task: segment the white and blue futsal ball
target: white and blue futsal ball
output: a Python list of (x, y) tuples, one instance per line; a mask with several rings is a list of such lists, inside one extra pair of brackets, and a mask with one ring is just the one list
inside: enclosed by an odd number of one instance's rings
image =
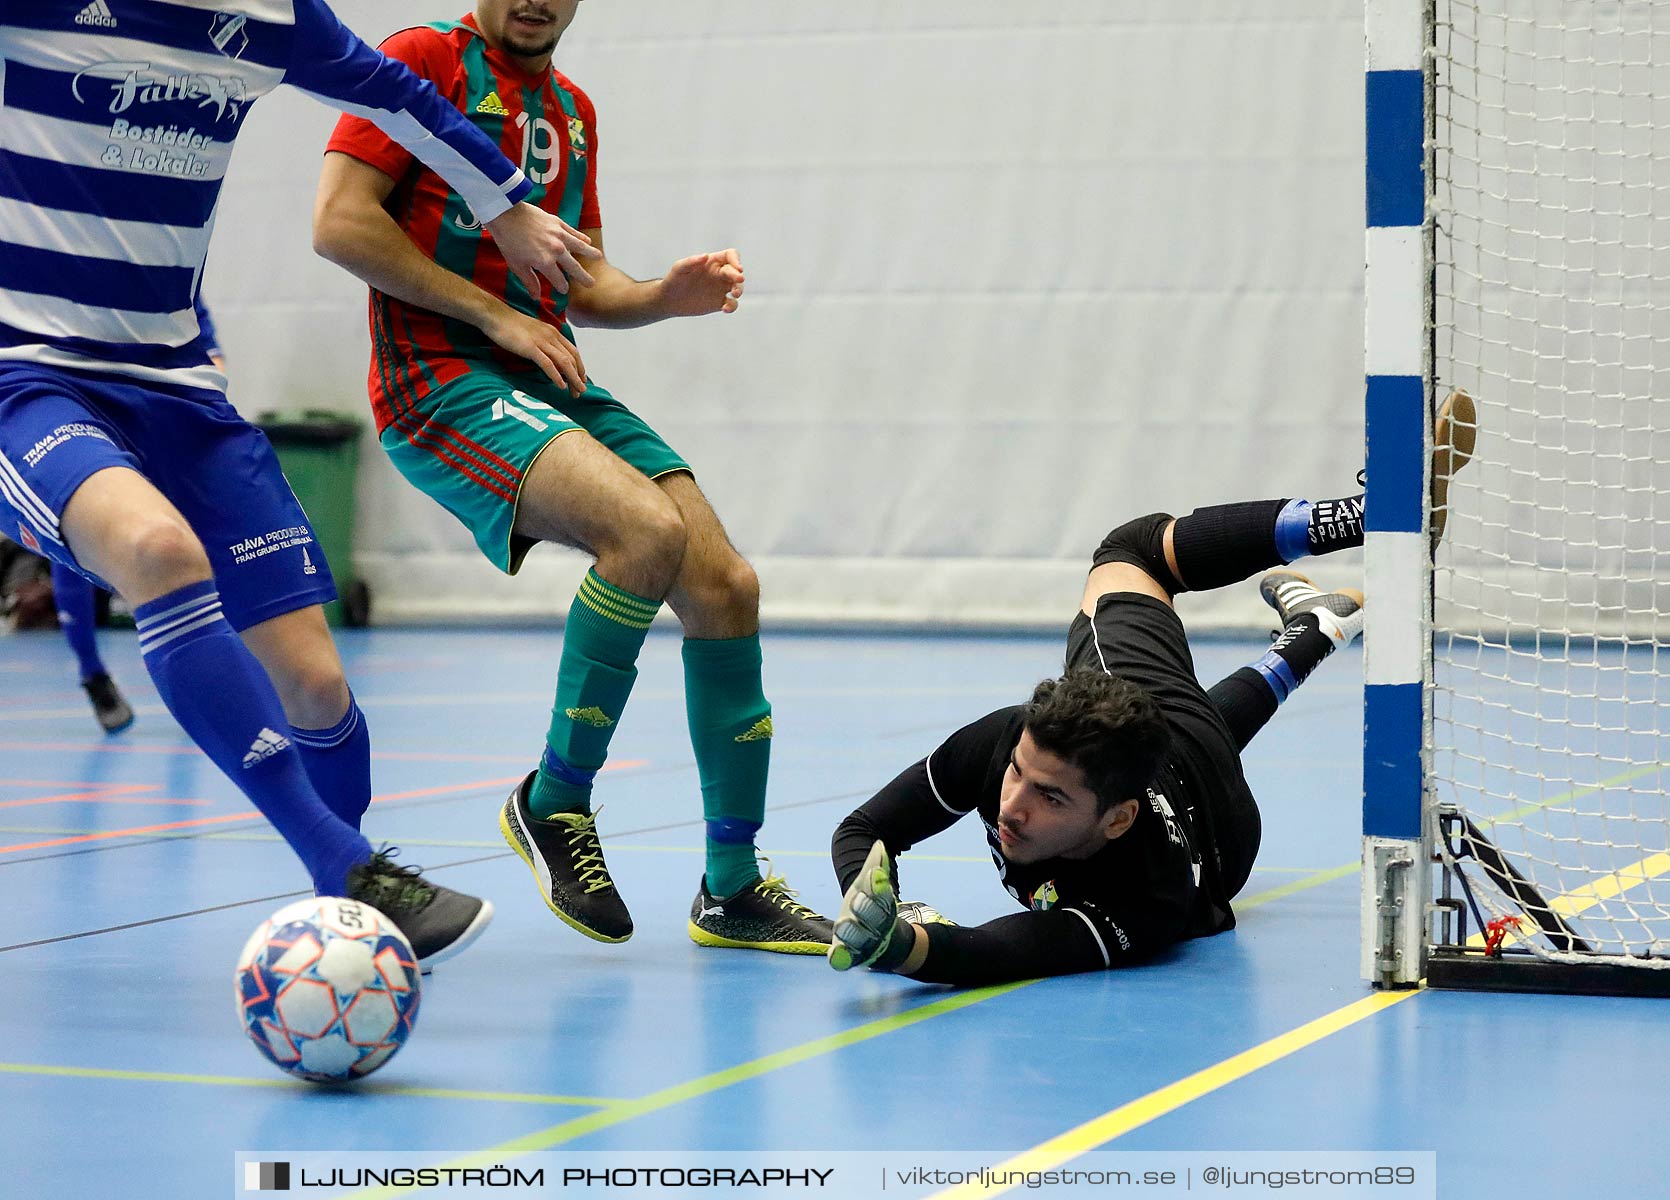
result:
[(421, 975), (410, 943), (389, 919), (370, 906), (342, 897), (317, 897), (288, 904), (261, 924), (247, 941), (238, 962), (235, 979), (239, 1017), (249, 1038), (266, 1058), (289, 1074), (315, 1081), (346, 1081), (366, 1076), (391, 1059), (412, 1032), (419, 1006)]

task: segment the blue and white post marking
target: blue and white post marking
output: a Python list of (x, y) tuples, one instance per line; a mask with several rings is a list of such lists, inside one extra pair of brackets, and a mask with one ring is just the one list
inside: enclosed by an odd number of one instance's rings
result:
[(1365, 0), (1366, 60), (1366, 146), (1365, 407), (1367, 476), (1365, 574), (1366, 595), (1362, 975), (1379, 987), (1414, 986), (1424, 973), (1430, 871), (1422, 835), (1431, 608), (1430, 565), (1427, 537), (1430, 420), (1428, 330), (1431, 268), (1425, 224), (1427, 188), (1424, 52), (1429, 41), (1428, 0)]

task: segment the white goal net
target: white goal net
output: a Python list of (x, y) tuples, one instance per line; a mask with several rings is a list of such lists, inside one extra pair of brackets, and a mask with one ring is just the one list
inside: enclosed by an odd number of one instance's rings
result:
[[(1447, 862), (1460, 851), (1463, 884), (1450, 877), (1453, 896), (1488, 919), (1539, 909), (1517, 944), (1545, 958), (1670, 967), (1670, 810), (1663, 787), (1670, 750), (1670, 464), (1670, 0), (1436, 0), (1432, 200), (1435, 237), (1433, 368), (1436, 394), (1463, 387), (1478, 401), (1478, 455), (1450, 487), (1446, 543), (1436, 556), (1430, 799), (1449, 816)], [(1465, 852), (1489, 843), (1502, 853), (1494, 867)]]

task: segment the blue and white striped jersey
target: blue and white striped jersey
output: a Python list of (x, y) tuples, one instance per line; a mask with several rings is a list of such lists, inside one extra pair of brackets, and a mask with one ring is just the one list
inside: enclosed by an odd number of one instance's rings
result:
[(450, 183), (484, 221), (497, 217), (531, 190), (521, 171), (427, 82), (364, 44), (319, 0), (0, 0), (0, 358), (110, 373), (151, 382), (224, 389), (224, 378), (207, 362), (194, 309), (222, 182), (238, 131), (253, 102), (285, 82), (340, 110), (368, 117)]

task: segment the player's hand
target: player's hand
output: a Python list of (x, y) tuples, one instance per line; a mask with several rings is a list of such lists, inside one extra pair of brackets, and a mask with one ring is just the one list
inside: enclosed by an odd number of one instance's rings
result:
[(659, 308), (667, 317), (707, 315), (716, 312), (731, 313), (736, 311), (743, 292), (745, 279), (736, 249), (694, 255), (675, 262), (659, 282)]
[(575, 396), (586, 390), (586, 373), (578, 348), (555, 327), (505, 306), (502, 314), (482, 326), (482, 332), (504, 350), (534, 363), (556, 384)]
[(515, 205), (486, 226), (507, 262), (511, 272), (537, 300), (541, 293), (540, 275), (548, 279), (559, 293), (568, 293), (570, 279), (586, 287), (595, 282), (582, 262), (599, 260), (602, 254), (585, 235), (552, 214), (526, 202)]
[(834, 938), (828, 956), (831, 966), (838, 971), (875, 964), (887, 953), (898, 929), (897, 900), (893, 885), (890, 860), (884, 842), (876, 840), (860, 872), (847, 891), (840, 911), (834, 922)]

